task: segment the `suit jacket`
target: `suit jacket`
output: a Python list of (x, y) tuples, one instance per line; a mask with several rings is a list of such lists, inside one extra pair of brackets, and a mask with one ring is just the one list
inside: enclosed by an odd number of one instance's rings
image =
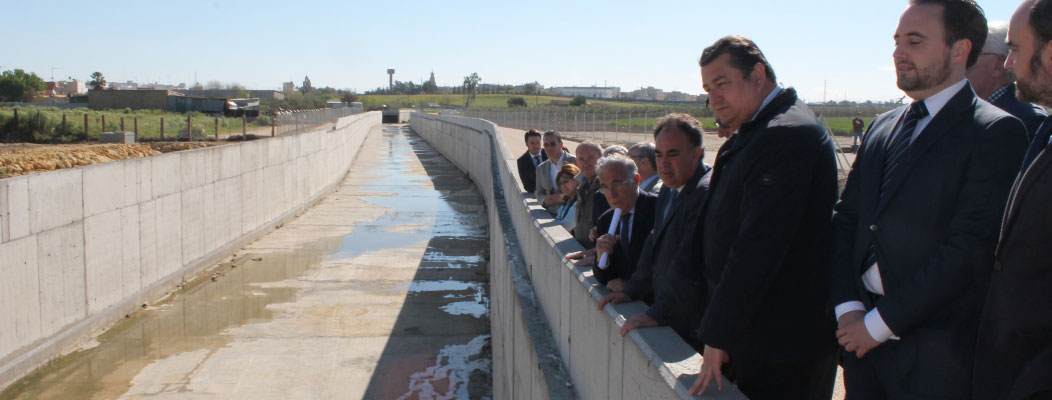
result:
[[(604, 285), (611, 280), (618, 279), (629, 280), (634, 272), (641, 253), (654, 224), (657, 196), (647, 192), (640, 191), (634, 209), (634, 214), (631, 229), (631, 240), (625, 242), (627, 238), (622, 237), (618, 244), (614, 247), (614, 251), (608, 258), (608, 268), (600, 269), (597, 265), (593, 267), (593, 272), (597, 280)], [(614, 211), (610, 209), (602, 214), (597, 223), (597, 235), (605, 234), (609, 229)], [(625, 222), (624, 215), (622, 215), (621, 223)]]
[[(834, 215), (835, 234), (833, 257), (835, 280), (832, 306), (850, 301), (861, 301), (868, 310), (875, 306), (891, 331), (901, 338), (893, 358), (904, 389), (912, 393), (963, 398), (969, 394), (976, 333), (1000, 219), (1011, 184), (1025, 151), (1025, 127), (1014, 117), (976, 97), (969, 84), (964, 86), (932, 119), (901, 156), (882, 197), (880, 191), (885, 151), (890, 136), (898, 129), (907, 106), (877, 116), (861, 146)], [(874, 304), (859, 278), (871, 265), (864, 265), (871, 241), (875, 247), (884, 293)]]
[[(536, 168), (535, 175), (536, 181), (534, 193), (537, 200), (541, 203), (547, 195), (555, 193), (561, 193), (560, 189), (551, 180), (551, 172), (552, 168), (559, 169), (567, 162), (572, 163), (576, 163), (576, 157), (564, 151), (559, 165), (555, 166), (550, 159), (543, 162)], [(555, 215), (558, 209), (558, 205), (545, 207), (551, 215)]]
[[(529, 151), (525, 151), (517, 160), (517, 167), (520, 179), (523, 185), (525, 192), (534, 193), (536, 186), (536, 170), (537, 166), (534, 166)], [(541, 150), (541, 162), (547, 160), (547, 156), (545, 152)]]
[(663, 183), (659, 176), (655, 175), (655, 178), (648, 184), (640, 188), (643, 190), (655, 194), (659, 194), (663, 186)]
[[(975, 361), (972, 397), (976, 399), (1028, 399), (1038, 393), (1052, 397), (1052, 289), (1052, 210), (1052, 150), (1045, 148), (1027, 170), (1023, 171), (1016, 179), (1002, 223), (1000, 239), (997, 245), (990, 286), (980, 326)], [(1052, 123), (1047, 122), (1041, 127), (1047, 143), (1047, 131), (1052, 129)]]
[(827, 312), (828, 290), (828, 252), (832, 229), (830, 217), (837, 193), (837, 168), (831, 139), (821, 127), (810, 109), (798, 99), (794, 89), (788, 88), (780, 93), (749, 122), (743, 125), (718, 151), (702, 222), (702, 237), (694, 240), (702, 246), (704, 257), (698, 268), (703, 270), (711, 295), (699, 332), (701, 342), (728, 351), (732, 359), (777, 362), (805, 362), (827, 357), (835, 350), (835, 327)]
[(1000, 97), (995, 100), (992, 104), (1011, 114), (1022, 121), (1026, 126), (1029, 140), (1031, 141), (1047, 115), (1045, 111), (1041, 107), (1028, 103), (1020, 101), (1016, 96), (1016, 88), (1013, 82)]

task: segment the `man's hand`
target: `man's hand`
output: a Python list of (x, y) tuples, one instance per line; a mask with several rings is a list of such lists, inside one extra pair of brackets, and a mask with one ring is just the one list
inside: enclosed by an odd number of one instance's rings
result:
[(629, 332), (638, 328), (658, 326), (658, 323), (645, 313), (641, 313), (634, 315), (624, 323), (620, 330), (620, 335), (623, 337), (629, 333)]
[(545, 196), (543, 203), (545, 207), (550, 206), (558, 204), (563, 203), (563, 195), (559, 193), (555, 193)]
[(567, 254), (564, 258), (568, 260), (578, 260), (573, 262), (573, 266), (591, 266), (595, 264), (595, 248), (586, 250)]
[(625, 280), (618, 278), (609, 281), (606, 285), (607, 289), (613, 292), (619, 292), (623, 291), (625, 284)]
[(706, 345), (703, 352), (703, 363), (698, 377), (694, 384), (688, 392), (689, 395), (703, 395), (713, 380), (715, 380), (718, 390), (723, 391), (723, 386), (722, 365), (730, 360), (730, 355), (725, 351)]
[(632, 300), (628, 295), (622, 292), (615, 292), (606, 295), (601, 298), (599, 302), (598, 309), (602, 310), (607, 303), (618, 304), (628, 302)]
[(597, 234), (597, 228), (593, 226), (590, 230), (589, 233), (589, 240), (593, 242), (597, 241), (596, 240)]
[(867, 353), (881, 344), (869, 334), (864, 322), (864, 313), (861, 311), (853, 311), (843, 314), (838, 322), (839, 328), (836, 333), (839, 343), (847, 352), (855, 352), (857, 357), (861, 359)]
[(619, 239), (619, 235), (604, 234), (597, 239), (596, 246), (596, 253), (598, 257), (605, 253), (612, 254), (614, 250), (614, 246), (618, 243)]

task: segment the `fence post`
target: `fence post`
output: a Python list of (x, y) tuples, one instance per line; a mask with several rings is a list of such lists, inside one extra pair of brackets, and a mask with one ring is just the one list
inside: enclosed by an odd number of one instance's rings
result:
[(133, 125), (135, 141), (138, 142), (138, 131), (137, 116), (135, 117), (133, 117)]
[(275, 137), (276, 133), (277, 121), (277, 116), (276, 114), (272, 116), (272, 124), (271, 137)]
[(105, 114), (102, 114), (101, 117), (101, 128), (100, 133), (105, 132), (106, 128), (106, 125)]
[(67, 116), (64, 112), (62, 115), (62, 120), (61, 129), (64, 133), (66, 131), (67, 121)]
[(218, 143), (219, 137), (218, 139), (219, 131), (219, 121), (218, 117), (215, 117), (214, 126), (214, 133), (215, 141), (217, 141)]
[(165, 122), (163, 117), (161, 117), (160, 120), (160, 140), (163, 141), (164, 141)]
[(120, 118), (120, 131), (123, 132), (125, 131), (124, 118), (122, 115)]
[(16, 107), (14, 110), (13, 118), (15, 126), (17, 127), (19, 120), (19, 115), (18, 110)]
[(84, 135), (86, 139), (89, 135), (89, 121), (87, 112), (83, 115), (84, 119)]
[(192, 141), (193, 139), (192, 124), (192, 117), (189, 113), (187, 116), (187, 139), (188, 141)]
[[(243, 114), (242, 117), (242, 121), (243, 127), (242, 131), (243, 135), (243, 139), (247, 139), (247, 120), (245, 114)], [(218, 137), (217, 135), (217, 139), (218, 141)]]

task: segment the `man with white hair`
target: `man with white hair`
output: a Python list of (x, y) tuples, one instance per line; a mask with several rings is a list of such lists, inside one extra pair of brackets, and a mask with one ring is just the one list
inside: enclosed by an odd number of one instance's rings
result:
[(1047, 115), (1043, 109), (1032, 104), (1020, 101), (1016, 96), (1015, 77), (1011, 70), (1005, 68), (1005, 61), (1009, 53), (1009, 48), (1006, 42), (1008, 26), (1005, 22), (994, 21), (988, 24), (988, 33), (980, 56), (974, 66), (969, 69), (966, 76), (970, 82), (977, 96), (984, 99), (1021, 120), (1027, 126), (1028, 140), (1032, 140), (1038, 128)]

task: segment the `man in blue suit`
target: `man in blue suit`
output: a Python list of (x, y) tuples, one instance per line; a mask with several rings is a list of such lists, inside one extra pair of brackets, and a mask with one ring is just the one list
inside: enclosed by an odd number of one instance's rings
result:
[(987, 23), (980, 7), (972, 0), (912, 0), (900, 19), (895, 34), (894, 59), (898, 86), (914, 101), (910, 104), (877, 116), (865, 137), (834, 213), (832, 304), (835, 308), (847, 396), (854, 399), (970, 398), (975, 342), (1000, 220), (1012, 182), (1027, 146), (1025, 127), (1018, 119), (977, 97), (965, 77), (965, 70), (977, 62), (987, 33)]
[(977, 96), (984, 99), (1021, 120), (1026, 125), (1029, 139), (1033, 138), (1040, 124), (1044, 121), (1046, 114), (1043, 109), (1030, 103), (1020, 101), (1016, 96), (1015, 79), (1011, 71), (1004, 66), (1009, 50), (1006, 40), (1008, 26), (1002, 22), (991, 22), (989, 26), (988, 35), (979, 57), (975, 64), (969, 69), (966, 75)]

